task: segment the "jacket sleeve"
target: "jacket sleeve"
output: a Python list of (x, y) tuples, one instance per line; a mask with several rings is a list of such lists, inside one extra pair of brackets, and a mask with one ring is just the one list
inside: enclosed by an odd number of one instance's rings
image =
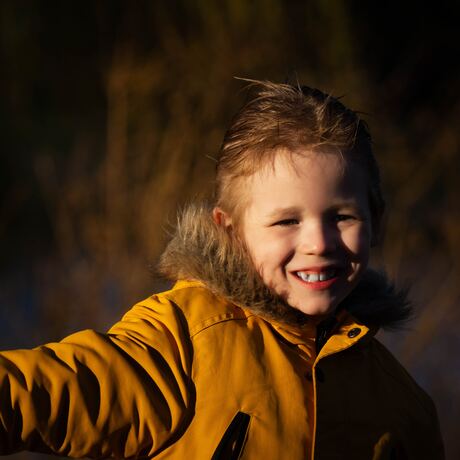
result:
[(57, 343), (48, 344), (32, 350), (19, 350), (0, 353), (0, 455), (22, 450), (32, 450), (72, 457), (110, 457), (127, 458), (154, 454), (173, 442), (175, 434), (185, 428), (193, 411), (193, 385), (190, 379), (192, 352), (187, 326), (180, 309), (165, 299), (150, 298), (145, 305), (138, 304), (104, 335), (89, 330), (74, 334)]

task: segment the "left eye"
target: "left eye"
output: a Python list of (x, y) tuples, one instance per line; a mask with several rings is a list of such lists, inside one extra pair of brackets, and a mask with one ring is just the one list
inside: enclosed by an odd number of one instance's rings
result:
[(356, 218), (352, 215), (346, 214), (338, 214), (334, 216), (334, 220), (337, 222), (340, 222), (349, 220), (353, 220)]

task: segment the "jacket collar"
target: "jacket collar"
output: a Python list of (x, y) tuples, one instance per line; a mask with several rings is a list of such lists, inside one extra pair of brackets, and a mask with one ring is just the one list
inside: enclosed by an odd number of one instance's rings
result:
[[(278, 295), (265, 286), (252, 264), (241, 242), (235, 236), (213, 222), (209, 207), (203, 204), (193, 204), (185, 208), (179, 215), (175, 232), (172, 238), (161, 257), (158, 268), (161, 275), (173, 280), (184, 279), (199, 281), (217, 295), (268, 320), (294, 326), (303, 326), (310, 322), (309, 316), (291, 307)], [(411, 316), (412, 308), (407, 299), (406, 291), (398, 291), (383, 273), (368, 269), (355, 289), (338, 307), (338, 311), (347, 310), (361, 323), (373, 329), (379, 328), (396, 329), (402, 326)]]

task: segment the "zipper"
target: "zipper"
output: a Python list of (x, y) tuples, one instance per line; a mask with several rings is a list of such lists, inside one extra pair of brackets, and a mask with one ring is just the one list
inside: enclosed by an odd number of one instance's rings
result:
[(213, 455), (211, 460), (238, 460), (242, 453), (248, 430), (250, 419), (250, 415), (243, 412), (239, 411), (235, 416), (226, 430)]

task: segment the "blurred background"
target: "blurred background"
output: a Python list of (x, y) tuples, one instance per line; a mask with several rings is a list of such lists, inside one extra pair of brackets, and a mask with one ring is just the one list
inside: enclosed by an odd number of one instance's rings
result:
[[(399, 2), (243, 0), (95, 1), (20, 0), (0, 2), (0, 348), (32, 347), (83, 328), (107, 329), (132, 304), (164, 286), (150, 271), (165, 244), (178, 207), (186, 201), (210, 194), (216, 157), (226, 125), (245, 98), (244, 84), (233, 76), (279, 81), (299, 81), (343, 98), (345, 104), (361, 112), (370, 125), (383, 174), (388, 206), (385, 241), (374, 255), (374, 264), (383, 267), (401, 284), (410, 282), (418, 316), (404, 332), (379, 335), (436, 401), (449, 460), (460, 458), (458, 423), (460, 416), (460, 210), (460, 157), (458, 136), (460, 109), (459, 2)], [(15, 459), (39, 459), (47, 456), (27, 453), (15, 455)]]

